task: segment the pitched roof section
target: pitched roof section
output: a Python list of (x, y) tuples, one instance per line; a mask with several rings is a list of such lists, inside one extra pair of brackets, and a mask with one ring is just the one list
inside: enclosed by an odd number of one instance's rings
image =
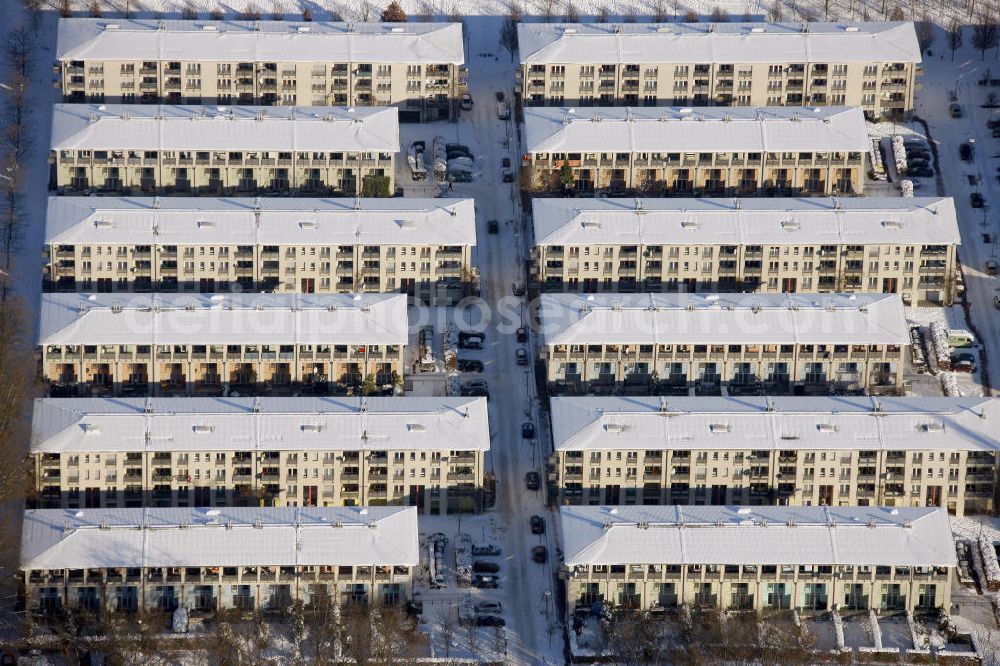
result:
[(329, 198), (325, 199), (293, 198), (121, 197), (49, 197), (45, 244), (242, 245), (399, 245), (405, 244), (474, 246), (476, 242), (475, 207), (473, 199), (405, 198)]
[(601, 24), (519, 23), (518, 41), (522, 64), (671, 64), (706, 63), (718, 64), (878, 63), (921, 63), (921, 54), (913, 22), (759, 23)]
[(533, 199), (533, 223), (536, 245), (710, 245), (798, 245), (807, 243), (840, 245), (921, 244), (958, 245), (960, 240), (954, 204), (952, 198), (934, 197), (900, 198), (776, 198), (718, 199), (664, 198), (640, 199)]
[(81, 104), (55, 104), (53, 112), (51, 150), (219, 151), (397, 152), (399, 148), (398, 111), (395, 107), (344, 107), (322, 106), (310, 107)]
[(48, 293), (42, 295), (39, 335), (39, 345), (135, 345), (190, 344), (216, 345), (231, 344), (362, 344), (403, 345), (407, 344), (408, 326), (405, 294), (109, 294)]
[(162, 451), (347, 450), (489, 450), (490, 441), (486, 398), (445, 398), (415, 397), (383, 398), (329, 397), (263, 398), (228, 397), (224, 398), (40, 398), (34, 402), (31, 453)]
[(565, 565), (690, 564), (823, 565), (955, 567), (957, 562), (946, 510), (939, 508), (724, 506), (560, 506), (561, 536)]
[(268, 508), (169, 508), (58, 510), (26, 510), (23, 523), (20, 568), (24, 570), (121, 567), (230, 566), (417, 565), (419, 561), (416, 507), (274, 507)]
[(461, 23), (350, 23), (282, 21), (192, 21), (185, 20), (68, 18), (59, 20), (56, 60), (113, 61), (246, 62), (395, 63), (463, 64), (465, 56)]
[(527, 153), (555, 153), (574, 152), (597, 153), (751, 153), (812, 151), (827, 152), (865, 152), (871, 147), (862, 109), (855, 107), (581, 107), (576, 108), (528, 107), (524, 109), (525, 145)]
[(619, 294), (606, 293), (588, 294), (560, 294), (542, 294), (540, 301), (540, 330), (546, 345), (599, 344), (882, 344), (905, 345), (910, 343), (902, 302), (898, 294)]
[(799, 397), (556, 397), (552, 399), (551, 413), (554, 450), (561, 451), (612, 450), (773, 450), (987, 451), (1000, 453), (1000, 399), (985, 398)]

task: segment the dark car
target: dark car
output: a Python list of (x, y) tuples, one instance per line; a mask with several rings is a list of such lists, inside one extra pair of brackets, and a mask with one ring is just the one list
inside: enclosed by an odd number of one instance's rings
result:
[(531, 422), (524, 422), (521, 427), (522, 438), (527, 439), (531, 439), (535, 437), (535, 425)]
[(481, 574), (474, 575), (472, 583), (474, 587), (482, 589), (494, 589), (498, 588), (498, 579), (495, 575)]
[(917, 159), (930, 160), (930, 154), (923, 150), (917, 149), (907, 150), (906, 155), (908, 160), (913, 159)]
[(920, 158), (915, 158), (908, 161), (908, 170), (914, 168), (929, 168), (929, 160)]
[(967, 180), (968, 184), (974, 186), (978, 184), (978, 177), (975, 175), (971, 174), (967, 174)]
[(472, 331), (460, 330), (458, 334), (460, 340), (474, 338), (485, 339), (485, 332), (479, 331)]
[(498, 234), (499, 229), (497, 220), (488, 220), (488, 234)]
[(489, 394), (488, 390), (484, 389), (474, 389), (464, 390), (461, 391), (461, 395), (465, 397), (484, 397), (489, 398)]
[(530, 517), (530, 525), (531, 533), (538, 535), (545, 533), (545, 522), (544, 518), (538, 515), (534, 515)]
[(539, 545), (532, 548), (531, 552), (532, 560), (537, 563), (540, 563), (544, 564), (547, 560), (547, 547)]
[(487, 574), (497, 573), (500, 569), (499, 564), (493, 562), (478, 560), (474, 562), (472, 569), (474, 573)]
[(967, 362), (975, 365), (976, 358), (974, 354), (966, 352), (960, 352), (951, 354), (950, 359), (952, 364), (963, 362)]
[(525, 478), (527, 489), (533, 491), (537, 491), (540, 487), (540, 476), (536, 471), (531, 471), (526, 474)]
[(498, 91), (495, 93), (496, 99), (496, 101), (501, 102), (505, 101), (505, 93), (502, 91)]
[(961, 118), (963, 114), (962, 107), (957, 103), (953, 103), (949, 105), (949, 111), (952, 118)]
[(967, 361), (962, 361), (954, 362), (954, 360), (951, 364), (951, 370), (955, 372), (972, 373), (976, 372), (976, 367), (974, 363)]
[(480, 555), (493, 556), (499, 556), (502, 552), (501, 548), (491, 544), (481, 544), (479, 545), (473, 545), (472, 550), (473, 555), (482, 556)]
[(482, 338), (469, 338), (467, 339), (460, 339), (457, 346), (461, 349), (482, 349)]
[(513, 183), (514, 179), (513, 173), (509, 171), (504, 171), (502, 178), (503, 183)]
[(970, 205), (974, 208), (983, 208), (985, 205), (985, 199), (981, 193), (977, 192), (970, 193)]
[(484, 365), (482, 361), (471, 359), (457, 359), (457, 370), (464, 372), (482, 372), (484, 369)]
[(477, 627), (505, 627), (505, 621), (503, 617), (499, 615), (488, 614), (486, 615), (477, 615), (476, 618), (475, 623)]
[(502, 167), (505, 168), (510, 168), (511, 164), (511, 161), (509, 157), (506, 157), (502, 158)]
[(527, 329), (523, 327), (519, 327), (516, 332), (516, 341), (519, 343), (526, 343), (528, 340), (528, 336)]
[(933, 169), (927, 166), (918, 166), (907, 169), (907, 175), (913, 177), (929, 178), (934, 176), (934, 172)]
[(961, 144), (959, 149), (960, 153), (960, 158), (964, 161), (971, 161), (973, 153), (973, 149), (972, 145), (966, 142)]
[(488, 385), (486, 381), (480, 380), (474, 380), (463, 383), (460, 388), (464, 391), (479, 390), (488, 390)]

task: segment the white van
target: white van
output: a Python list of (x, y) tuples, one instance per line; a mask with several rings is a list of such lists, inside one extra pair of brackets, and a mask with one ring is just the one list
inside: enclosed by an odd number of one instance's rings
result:
[(973, 334), (966, 330), (956, 329), (948, 330), (947, 340), (949, 347), (969, 347), (976, 344), (976, 340)]

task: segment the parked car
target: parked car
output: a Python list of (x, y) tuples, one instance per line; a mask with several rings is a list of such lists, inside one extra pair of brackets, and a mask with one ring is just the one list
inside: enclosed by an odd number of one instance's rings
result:
[(952, 118), (961, 118), (963, 114), (962, 107), (957, 103), (953, 103), (949, 105), (949, 113)]
[(534, 471), (530, 471), (525, 475), (526, 486), (528, 490), (535, 491), (539, 490), (540, 486), (540, 475)]
[(963, 362), (967, 362), (973, 364), (976, 362), (976, 358), (974, 354), (967, 352), (959, 352), (950, 354), (950, 359), (952, 364)]
[(460, 388), (460, 389), (464, 391), (479, 390), (488, 390), (488, 385), (486, 381), (482, 380), (473, 380), (463, 383)]
[(521, 428), (522, 438), (527, 439), (531, 439), (535, 437), (535, 425), (531, 422), (523, 422)]
[(482, 349), (483, 343), (482, 345), (483, 339), (479, 337), (472, 337), (464, 339), (460, 338), (458, 342), (458, 347), (461, 349)]
[(494, 575), (484, 574), (475, 574), (472, 583), (474, 587), (481, 589), (495, 589), (499, 587), (498, 582), (498, 577)]
[(502, 182), (507, 183), (511, 183), (514, 181), (514, 177), (513, 172), (508, 169), (504, 169), (502, 173)]
[(484, 389), (470, 389), (472, 390), (462, 391), (461, 395), (465, 397), (484, 397), (489, 398), (489, 394), (488, 390)]
[(492, 600), (486, 600), (476, 603), (475, 607), (477, 614), (498, 614), (502, 612), (502, 606), (501, 602)]
[(492, 562), (482, 560), (478, 560), (473, 563), (473, 573), (497, 573), (500, 569), (499, 564)]
[(502, 616), (494, 614), (488, 614), (486, 615), (477, 615), (476, 618), (475, 623), (477, 627), (505, 627), (505, 621)]
[(907, 172), (911, 169), (929, 168), (929, 160), (921, 158), (915, 158), (908, 161), (908, 165)]
[(967, 174), (967, 181), (969, 185), (974, 186), (978, 184), (978, 177), (975, 175), (971, 174)]
[(540, 545), (532, 548), (531, 552), (532, 560), (537, 563), (541, 563), (544, 564), (547, 560), (547, 547)]
[(526, 327), (519, 327), (516, 332), (516, 341), (519, 343), (524, 343), (528, 342), (528, 335)]
[(918, 166), (913, 168), (909, 168), (907, 172), (907, 176), (914, 177), (928, 178), (934, 176), (934, 170), (928, 166)]
[(1000, 295), (994, 295), (993, 301), (994, 305), (995, 308), (1000, 309)]
[(505, 93), (502, 91), (498, 91), (495, 93), (496, 101), (501, 102), (505, 101)]
[(517, 364), (523, 366), (528, 364), (528, 358), (527, 351), (523, 348), (518, 348), (516, 351), (516, 360)]
[(928, 144), (922, 139), (914, 137), (904, 138), (904, 149), (928, 149)]
[(476, 556), (499, 556), (502, 552), (501, 548), (491, 544), (477, 544), (472, 546), (472, 554)]
[(499, 229), (497, 220), (489, 220), (487, 224), (488, 224), (488, 233), (493, 235), (498, 234), (498, 229)]
[(470, 331), (460, 330), (458, 334), (460, 340), (464, 339), (477, 338), (484, 340), (486, 336), (485, 332), (481, 331)]
[(467, 111), (473, 109), (473, 101), (472, 96), (468, 93), (463, 93), (461, 97), (461, 109)]
[(964, 161), (971, 161), (973, 154), (973, 148), (971, 144), (967, 142), (960, 144), (959, 150), (960, 152), (960, 158)]
[(906, 151), (906, 155), (908, 160), (913, 159), (919, 159), (930, 160), (931, 156), (927, 151), (919, 149), (912, 149)]
[(957, 361), (952, 358), (951, 365), (951, 370), (955, 372), (969, 373), (973, 373), (976, 371), (976, 367), (975, 363), (968, 361)]
[(532, 515), (530, 518), (530, 525), (531, 533), (538, 535), (545, 533), (545, 522), (544, 518), (538, 515)]
[(482, 372), (484, 369), (484, 365), (482, 361), (473, 359), (457, 359), (457, 369), (462, 372)]
[(511, 160), (509, 157), (505, 157), (503, 158), (502, 159), (502, 168), (510, 168), (511, 166)]
[(983, 233), (982, 235), (982, 239), (985, 244), (992, 244), (993, 241), (992, 236), (990, 233)]
[(985, 205), (985, 199), (981, 193), (977, 192), (970, 193), (970, 204), (972, 208), (983, 208)]
[(512, 285), (512, 291), (513, 295), (518, 296), (524, 296), (525, 292), (524, 284), (519, 281), (515, 281)]

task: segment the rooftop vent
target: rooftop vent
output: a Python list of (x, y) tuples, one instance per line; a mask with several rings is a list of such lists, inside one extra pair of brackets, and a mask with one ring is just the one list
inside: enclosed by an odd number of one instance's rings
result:
[(716, 423), (714, 424), (710, 424), (710, 431), (715, 434), (720, 434), (727, 433), (731, 432), (731, 425), (726, 423)]
[(801, 226), (799, 222), (795, 220), (782, 220), (781, 225), (782, 229), (788, 231), (796, 231), (800, 230)]
[(835, 424), (828, 423), (817, 423), (817, 431), (821, 432), (831, 433), (839, 431)]
[(416, 228), (416, 222), (411, 219), (404, 219), (399, 221), (399, 226), (403, 229), (411, 230)]
[(902, 223), (898, 221), (892, 220), (886, 220), (881, 223), (884, 229), (898, 230), (902, 229)]
[(312, 433), (318, 433), (322, 431), (322, 426), (318, 424), (303, 424), (300, 428), (301, 432)]
[(215, 222), (208, 220), (200, 220), (196, 222), (199, 229), (204, 229), (209, 228), (207, 229), (215, 228)]
[(299, 222), (299, 227), (304, 230), (315, 230), (318, 226), (316, 222), (312, 220), (305, 220)]
[(194, 425), (192, 429), (194, 433), (201, 434), (206, 434), (214, 432), (214, 426), (210, 425)]
[(628, 424), (620, 423), (609, 423), (605, 425), (605, 431), (612, 433), (620, 433), (627, 432), (630, 428)]
[(943, 433), (945, 431), (945, 427), (943, 423), (937, 422), (930, 422), (925, 424), (924, 424), (923, 428), (925, 432)]
[(90, 434), (100, 434), (100, 429), (98, 425), (89, 423), (83, 423), (82, 427), (85, 433)]
[(426, 428), (423, 424), (417, 423), (409, 423), (405, 426), (409, 432), (425, 432)]
[(114, 228), (113, 222), (106, 220), (98, 220), (94, 222), (95, 229), (109, 229)]
[(582, 228), (587, 229), (592, 229), (597, 230), (601, 228), (600, 222), (595, 220), (585, 220), (581, 222)]

